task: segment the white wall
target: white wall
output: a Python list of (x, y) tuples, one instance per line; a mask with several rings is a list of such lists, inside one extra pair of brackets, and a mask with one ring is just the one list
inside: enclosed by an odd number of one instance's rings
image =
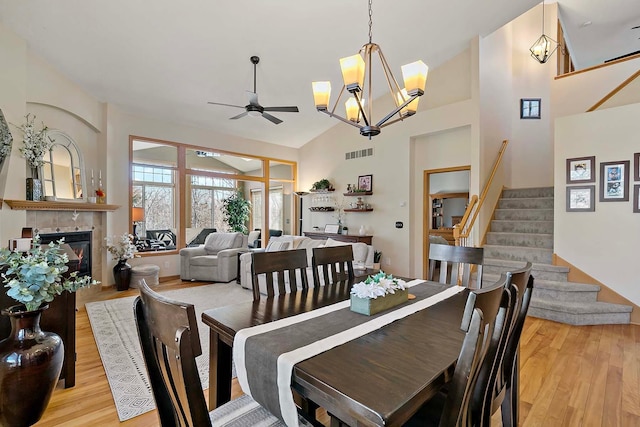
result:
[[(633, 182), (633, 155), (640, 151), (638, 140), (640, 133), (640, 104), (634, 104), (560, 118), (555, 121), (555, 175), (554, 249), (559, 256), (636, 304), (640, 304), (640, 281), (636, 266), (637, 252), (636, 240), (640, 233), (640, 214), (632, 212), (632, 196), (628, 202), (599, 202), (600, 162), (631, 160), (629, 191), (633, 192), (633, 185), (640, 182)], [(565, 212), (566, 186), (565, 164), (567, 158), (583, 157), (596, 155), (596, 195), (595, 212)]]

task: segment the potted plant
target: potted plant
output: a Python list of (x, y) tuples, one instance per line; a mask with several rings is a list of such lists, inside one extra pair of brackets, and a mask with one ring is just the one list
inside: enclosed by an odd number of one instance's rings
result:
[(334, 190), (333, 186), (328, 179), (322, 179), (318, 181), (314, 182), (310, 191), (314, 192), (321, 191), (334, 191)]
[(106, 247), (108, 251), (114, 259), (117, 259), (117, 263), (113, 268), (113, 273), (117, 291), (122, 291), (129, 288), (131, 276), (131, 265), (127, 264), (128, 259), (135, 257), (136, 247), (134, 243), (134, 236), (125, 232), (123, 235), (105, 238), (106, 242)]
[(34, 123), (36, 118), (36, 115), (26, 114), (26, 123), (19, 126), (19, 128), (23, 133), (23, 146), (19, 149), (21, 154), (26, 160), (31, 170), (31, 178), (27, 178), (27, 189), (26, 196), (27, 200), (32, 200), (37, 201), (42, 200), (43, 195), (42, 184), (39, 178), (39, 171), (44, 163), (43, 158), (50, 150), (54, 142), (51, 138), (48, 138), (46, 134), (48, 127), (42, 123), (41, 129), (37, 130)]
[(224, 221), (228, 224), (231, 231), (236, 232), (240, 232), (244, 234), (248, 233), (247, 223), (249, 220), (251, 203), (244, 198), (242, 191), (239, 190), (230, 197), (223, 200), (223, 207)]
[(408, 288), (405, 281), (398, 279), (381, 271), (373, 276), (368, 276), (365, 281), (354, 284), (350, 293), (350, 307), (352, 311), (362, 314), (373, 315), (380, 312), (407, 301), (408, 299)]
[(374, 251), (374, 255), (373, 259), (374, 263), (373, 264), (373, 268), (380, 271), (382, 251)]
[(99, 283), (88, 276), (78, 277), (76, 271), (66, 275), (68, 268), (68, 255), (59, 248), (64, 240), (41, 247), (39, 239), (37, 235), (32, 242), (31, 249), (24, 253), (17, 250), (0, 249), (0, 266), (3, 270), (2, 281), (7, 289), (7, 295), (20, 304), (2, 310), (2, 314), (10, 318), (11, 326), (11, 335), (0, 342), (0, 390), (8, 391), (0, 401), (0, 425), (32, 425), (38, 421), (46, 408), (61, 372), (64, 356), (64, 345), (59, 335), (49, 332), (43, 332), (40, 328), (40, 320), (42, 312), (55, 297), (65, 291), (74, 292), (81, 288)]

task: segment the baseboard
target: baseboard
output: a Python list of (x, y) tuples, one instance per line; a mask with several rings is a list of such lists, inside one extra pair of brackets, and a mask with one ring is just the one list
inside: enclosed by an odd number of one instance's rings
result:
[(171, 276), (167, 276), (159, 277), (159, 281), (160, 283), (170, 281), (179, 279), (181, 277), (178, 275), (173, 275)]
[(633, 307), (630, 317), (630, 323), (640, 325), (640, 310), (639, 306), (619, 294), (610, 288), (581, 270), (554, 253), (552, 260), (553, 265), (568, 267), (569, 268), (568, 281), (572, 282), (598, 285), (602, 288), (598, 294), (598, 301), (611, 303), (628, 305)]

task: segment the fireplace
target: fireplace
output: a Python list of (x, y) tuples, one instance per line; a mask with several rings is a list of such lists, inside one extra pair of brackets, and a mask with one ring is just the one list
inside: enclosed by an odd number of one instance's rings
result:
[(78, 277), (91, 276), (92, 271), (91, 254), (92, 231), (79, 231), (77, 232), (63, 232), (55, 233), (39, 234), (41, 240), (41, 244), (47, 244), (51, 242), (56, 242), (64, 237), (64, 243), (68, 244), (77, 256), (79, 260)]

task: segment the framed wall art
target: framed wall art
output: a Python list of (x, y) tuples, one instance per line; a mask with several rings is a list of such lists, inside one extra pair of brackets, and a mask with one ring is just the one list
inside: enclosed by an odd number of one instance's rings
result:
[(629, 201), (629, 173), (630, 161), (626, 161), (604, 162), (600, 163), (600, 202)]
[(368, 192), (372, 191), (372, 175), (363, 175), (358, 177), (358, 189), (363, 190)]
[(532, 99), (526, 98), (520, 99), (520, 119), (541, 119), (540, 111), (541, 105), (541, 98)]
[(634, 156), (634, 181), (640, 181), (640, 153), (635, 153)]
[(566, 159), (566, 183), (569, 184), (595, 182), (596, 177), (595, 170), (595, 156), (589, 156), (591, 157), (570, 158)]
[(566, 212), (591, 212), (595, 211), (595, 185), (590, 185), (586, 186), (576, 186), (566, 187)]
[(340, 225), (338, 224), (326, 224), (324, 230), (325, 233), (329, 233), (338, 234), (340, 231)]
[(640, 213), (640, 184), (635, 184), (633, 188), (633, 194), (634, 192), (633, 199), (633, 212), (636, 213)]

